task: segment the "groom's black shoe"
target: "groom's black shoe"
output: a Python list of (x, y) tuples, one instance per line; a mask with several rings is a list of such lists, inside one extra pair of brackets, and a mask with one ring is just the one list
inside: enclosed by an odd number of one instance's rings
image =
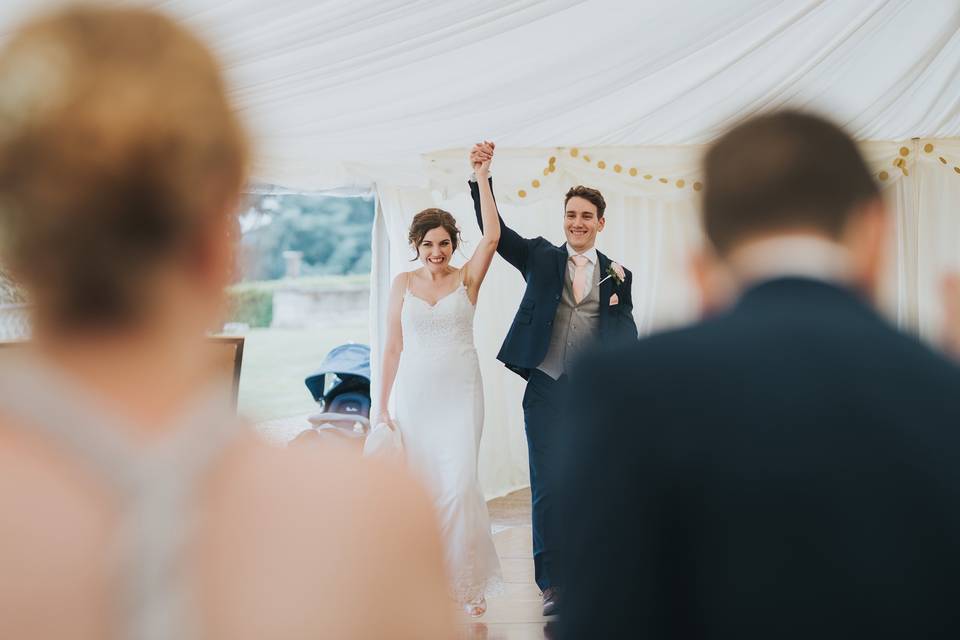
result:
[(560, 596), (558, 588), (550, 587), (545, 590), (542, 595), (543, 605), (543, 611), (542, 615), (545, 617), (557, 615), (559, 611), (559, 604)]

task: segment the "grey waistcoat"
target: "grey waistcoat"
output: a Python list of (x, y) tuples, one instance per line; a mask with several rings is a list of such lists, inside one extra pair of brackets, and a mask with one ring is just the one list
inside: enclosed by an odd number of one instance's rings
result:
[(599, 264), (594, 264), (593, 283), (587, 295), (579, 304), (575, 304), (572, 289), (572, 274), (568, 264), (565, 268), (566, 277), (560, 302), (554, 320), (550, 343), (546, 356), (538, 368), (555, 380), (560, 378), (569, 368), (572, 361), (583, 349), (596, 340), (599, 324), (600, 297), (599, 293), (600, 269)]

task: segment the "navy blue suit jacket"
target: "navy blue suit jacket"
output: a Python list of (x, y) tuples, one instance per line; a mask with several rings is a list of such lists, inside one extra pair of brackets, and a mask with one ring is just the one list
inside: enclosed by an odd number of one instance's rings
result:
[(960, 369), (913, 338), (899, 333), (849, 290), (804, 278), (781, 278), (752, 287), (729, 313), (692, 327), (660, 334), (613, 353), (594, 354), (572, 368), (571, 383), (578, 391), (561, 444), (564, 457), (560, 512), (565, 525), (564, 594), (560, 636), (564, 639), (629, 637), (659, 639), (754, 638), (923, 638), (960, 636), (957, 594), (960, 567)]
[[(508, 262), (520, 271), (527, 284), (526, 289), (510, 329), (497, 356), (506, 366), (526, 379), (542, 362), (548, 351), (554, 321), (564, 287), (569, 256), (565, 245), (555, 246), (543, 237), (525, 239), (508, 227), (500, 217), (501, 235), (497, 251)], [(599, 341), (604, 345), (637, 340), (637, 328), (632, 313), (632, 273), (627, 269), (623, 284), (616, 284), (613, 277), (600, 284)], [(476, 182), (469, 181), (478, 224), (483, 227), (478, 186)], [(604, 277), (611, 263), (610, 259), (598, 251), (600, 278)], [(616, 293), (619, 303), (611, 307), (610, 299)]]

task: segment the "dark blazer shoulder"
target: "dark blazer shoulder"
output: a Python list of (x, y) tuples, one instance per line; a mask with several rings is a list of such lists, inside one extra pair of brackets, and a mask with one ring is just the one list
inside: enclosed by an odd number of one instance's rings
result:
[(549, 240), (542, 236), (538, 236), (534, 238), (530, 238), (531, 242), (535, 244), (537, 248), (548, 251), (565, 252), (565, 245), (556, 245)]

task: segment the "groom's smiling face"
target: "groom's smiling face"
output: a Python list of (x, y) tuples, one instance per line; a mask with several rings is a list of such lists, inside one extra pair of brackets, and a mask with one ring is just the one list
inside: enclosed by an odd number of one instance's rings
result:
[(566, 202), (564, 228), (567, 243), (573, 250), (579, 253), (589, 250), (595, 245), (597, 233), (604, 228), (605, 219), (598, 216), (597, 206), (584, 198), (575, 195)]

